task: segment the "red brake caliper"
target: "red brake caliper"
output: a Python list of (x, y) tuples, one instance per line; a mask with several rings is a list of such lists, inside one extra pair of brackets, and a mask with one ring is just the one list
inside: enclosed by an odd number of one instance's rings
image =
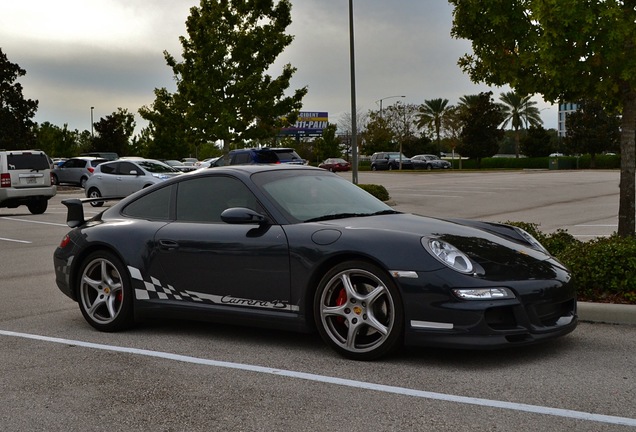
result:
[[(340, 306), (346, 303), (347, 301), (347, 296), (346, 291), (343, 287), (339, 292), (337, 297), (336, 300), (336, 306)], [(336, 320), (338, 323), (342, 324), (346, 321), (344, 317), (337, 317)]]

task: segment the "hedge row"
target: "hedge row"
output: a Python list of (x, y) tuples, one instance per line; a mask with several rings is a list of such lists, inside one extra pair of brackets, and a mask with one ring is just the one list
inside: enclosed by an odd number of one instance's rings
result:
[(590, 241), (584, 242), (578, 240), (564, 230), (559, 230), (551, 234), (545, 234), (539, 231), (537, 225), (520, 222), (506, 222), (522, 228), (531, 234), (545, 246), (547, 250), (571, 270), (573, 277), (573, 282), (577, 290), (579, 300), (586, 301), (614, 303), (636, 304), (636, 237), (621, 238), (616, 235), (608, 237), (601, 237)]
[[(485, 158), (481, 160), (480, 169), (556, 169), (560, 170), (567, 169), (620, 169), (620, 157), (616, 155), (596, 155), (593, 167), (590, 155), (584, 155), (579, 157), (570, 156), (556, 157), (517, 158), (513, 157), (507, 157)], [(478, 169), (476, 159), (463, 159), (461, 162), (461, 169)], [(370, 170), (370, 161), (366, 160), (360, 160), (358, 166), (361, 171)], [(459, 159), (450, 160), (454, 169), (459, 169), (460, 165)]]

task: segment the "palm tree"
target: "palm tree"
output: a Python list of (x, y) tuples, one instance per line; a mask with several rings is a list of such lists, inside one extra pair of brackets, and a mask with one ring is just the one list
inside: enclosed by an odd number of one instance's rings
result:
[(420, 128), (428, 127), (435, 130), (437, 140), (438, 154), (441, 152), (440, 137), (440, 132), (444, 115), (449, 108), (447, 99), (437, 98), (439, 99), (426, 100), (419, 108), (418, 114), (416, 114), (417, 120), (417, 126)]
[(500, 96), (502, 110), (506, 118), (502, 124), (503, 129), (510, 123), (515, 132), (515, 143), (516, 157), (519, 158), (520, 138), (520, 131), (524, 126), (537, 126), (543, 123), (540, 117), (540, 112), (535, 106), (536, 102), (530, 100), (531, 95), (522, 95), (514, 91), (503, 93)]

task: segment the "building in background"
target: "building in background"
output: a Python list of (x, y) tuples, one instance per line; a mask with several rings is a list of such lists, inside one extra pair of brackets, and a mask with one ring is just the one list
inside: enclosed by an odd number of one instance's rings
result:
[(558, 118), (558, 137), (565, 137), (567, 132), (566, 119), (569, 114), (578, 110), (578, 105), (574, 103), (565, 103), (561, 102), (563, 103), (559, 103)]

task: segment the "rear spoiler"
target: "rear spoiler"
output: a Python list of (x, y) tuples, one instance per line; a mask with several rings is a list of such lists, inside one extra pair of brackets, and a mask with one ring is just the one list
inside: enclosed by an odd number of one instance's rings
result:
[(76, 198), (63, 200), (62, 204), (66, 206), (68, 210), (66, 223), (71, 229), (84, 224), (86, 221), (84, 214), (83, 203), (112, 201), (116, 200), (120, 200), (124, 197), (112, 197), (108, 198), (102, 197), (98, 198)]

